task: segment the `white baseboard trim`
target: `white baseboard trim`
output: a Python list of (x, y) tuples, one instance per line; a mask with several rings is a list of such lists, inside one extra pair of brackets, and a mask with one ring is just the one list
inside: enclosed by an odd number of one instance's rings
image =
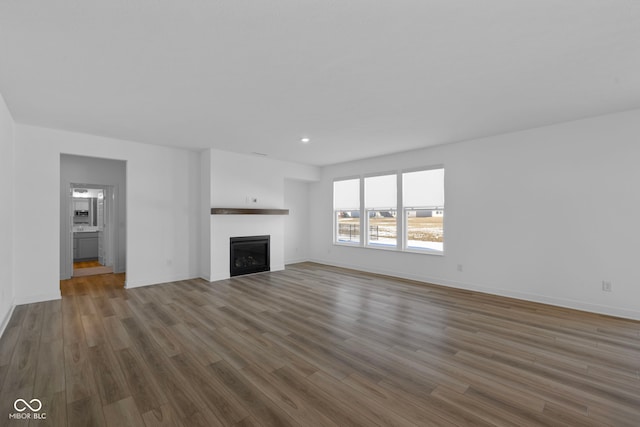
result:
[(270, 271), (272, 272), (277, 271), (281, 271), (285, 269), (285, 264), (280, 264), (278, 265), (273, 265), (270, 267)]
[(365, 268), (342, 263), (329, 262), (317, 259), (312, 259), (311, 262), (360, 271), (384, 275), (431, 284), (472, 291), (550, 305), (598, 314), (606, 315), (634, 320), (640, 320), (640, 311), (591, 303), (583, 301), (553, 297), (542, 295), (490, 287), (471, 283), (447, 280), (442, 278), (413, 275), (400, 272), (374, 268)]
[(15, 305), (29, 304), (48, 301), (61, 299), (61, 295), (59, 290), (55, 293), (43, 294), (28, 296), (20, 297), (16, 297), (15, 301)]
[(0, 336), (1, 338), (10, 320), (14, 310), (16, 306), (13, 302), (10, 306), (8, 311), (2, 320), (2, 323), (0, 323)]
[(285, 266), (288, 265), (301, 263), (305, 262), (309, 262), (311, 260), (307, 258), (303, 258), (301, 259), (291, 260), (285, 261)]
[(189, 280), (200, 277), (196, 275), (194, 276), (188, 275), (183, 276), (175, 276), (167, 278), (166, 277), (153, 279), (146, 279), (140, 280), (140, 279), (132, 281), (130, 280), (126, 280), (125, 285), (125, 289), (131, 289), (139, 287), (151, 286), (166, 283), (180, 281), (185, 280)]
[(230, 279), (230, 275), (218, 274), (217, 275), (213, 275), (209, 278), (209, 282), (213, 282)]

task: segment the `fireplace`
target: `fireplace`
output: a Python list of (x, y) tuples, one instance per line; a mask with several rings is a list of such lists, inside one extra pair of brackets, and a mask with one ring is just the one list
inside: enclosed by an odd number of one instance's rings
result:
[(270, 235), (264, 236), (230, 237), (230, 276), (235, 276), (260, 272), (270, 271)]

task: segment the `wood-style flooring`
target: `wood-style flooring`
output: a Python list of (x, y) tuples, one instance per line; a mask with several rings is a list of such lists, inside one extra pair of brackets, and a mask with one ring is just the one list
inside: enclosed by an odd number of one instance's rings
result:
[(113, 273), (113, 267), (109, 266), (105, 266), (101, 264), (98, 260), (93, 260), (91, 261), (80, 261), (74, 262), (73, 267), (73, 273), (72, 277), (76, 278), (84, 276), (92, 276)]
[(640, 322), (620, 319), (308, 263), (290, 266), (284, 271), (247, 276), (211, 283), (198, 279), (124, 290), (121, 275), (86, 277), (63, 282), (63, 300), (17, 306), (0, 342), (0, 424), (26, 426), (27, 421), (7, 419), (17, 398), (42, 400), (46, 421), (31, 421), (29, 425), (76, 426), (365, 426), (386, 425), (409, 426), (540, 426), (640, 426)]
[(99, 267), (103, 265), (97, 260), (91, 260), (87, 261), (74, 261), (73, 264), (73, 268), (76, 269)]

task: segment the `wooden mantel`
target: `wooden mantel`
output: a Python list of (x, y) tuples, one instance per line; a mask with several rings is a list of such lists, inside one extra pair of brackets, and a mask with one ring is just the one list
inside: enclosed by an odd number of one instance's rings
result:
[(211, 208), (211, 214), (214, 215), (289, 215), (289, 209), (262, 209), (240, 208)]

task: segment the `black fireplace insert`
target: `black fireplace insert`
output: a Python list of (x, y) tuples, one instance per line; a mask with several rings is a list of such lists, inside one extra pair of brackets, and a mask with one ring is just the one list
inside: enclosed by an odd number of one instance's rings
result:
[(235, 276), (260, 272), (270, 271), (270, 235), (263, 236), (230, 237), (230, 276)]

